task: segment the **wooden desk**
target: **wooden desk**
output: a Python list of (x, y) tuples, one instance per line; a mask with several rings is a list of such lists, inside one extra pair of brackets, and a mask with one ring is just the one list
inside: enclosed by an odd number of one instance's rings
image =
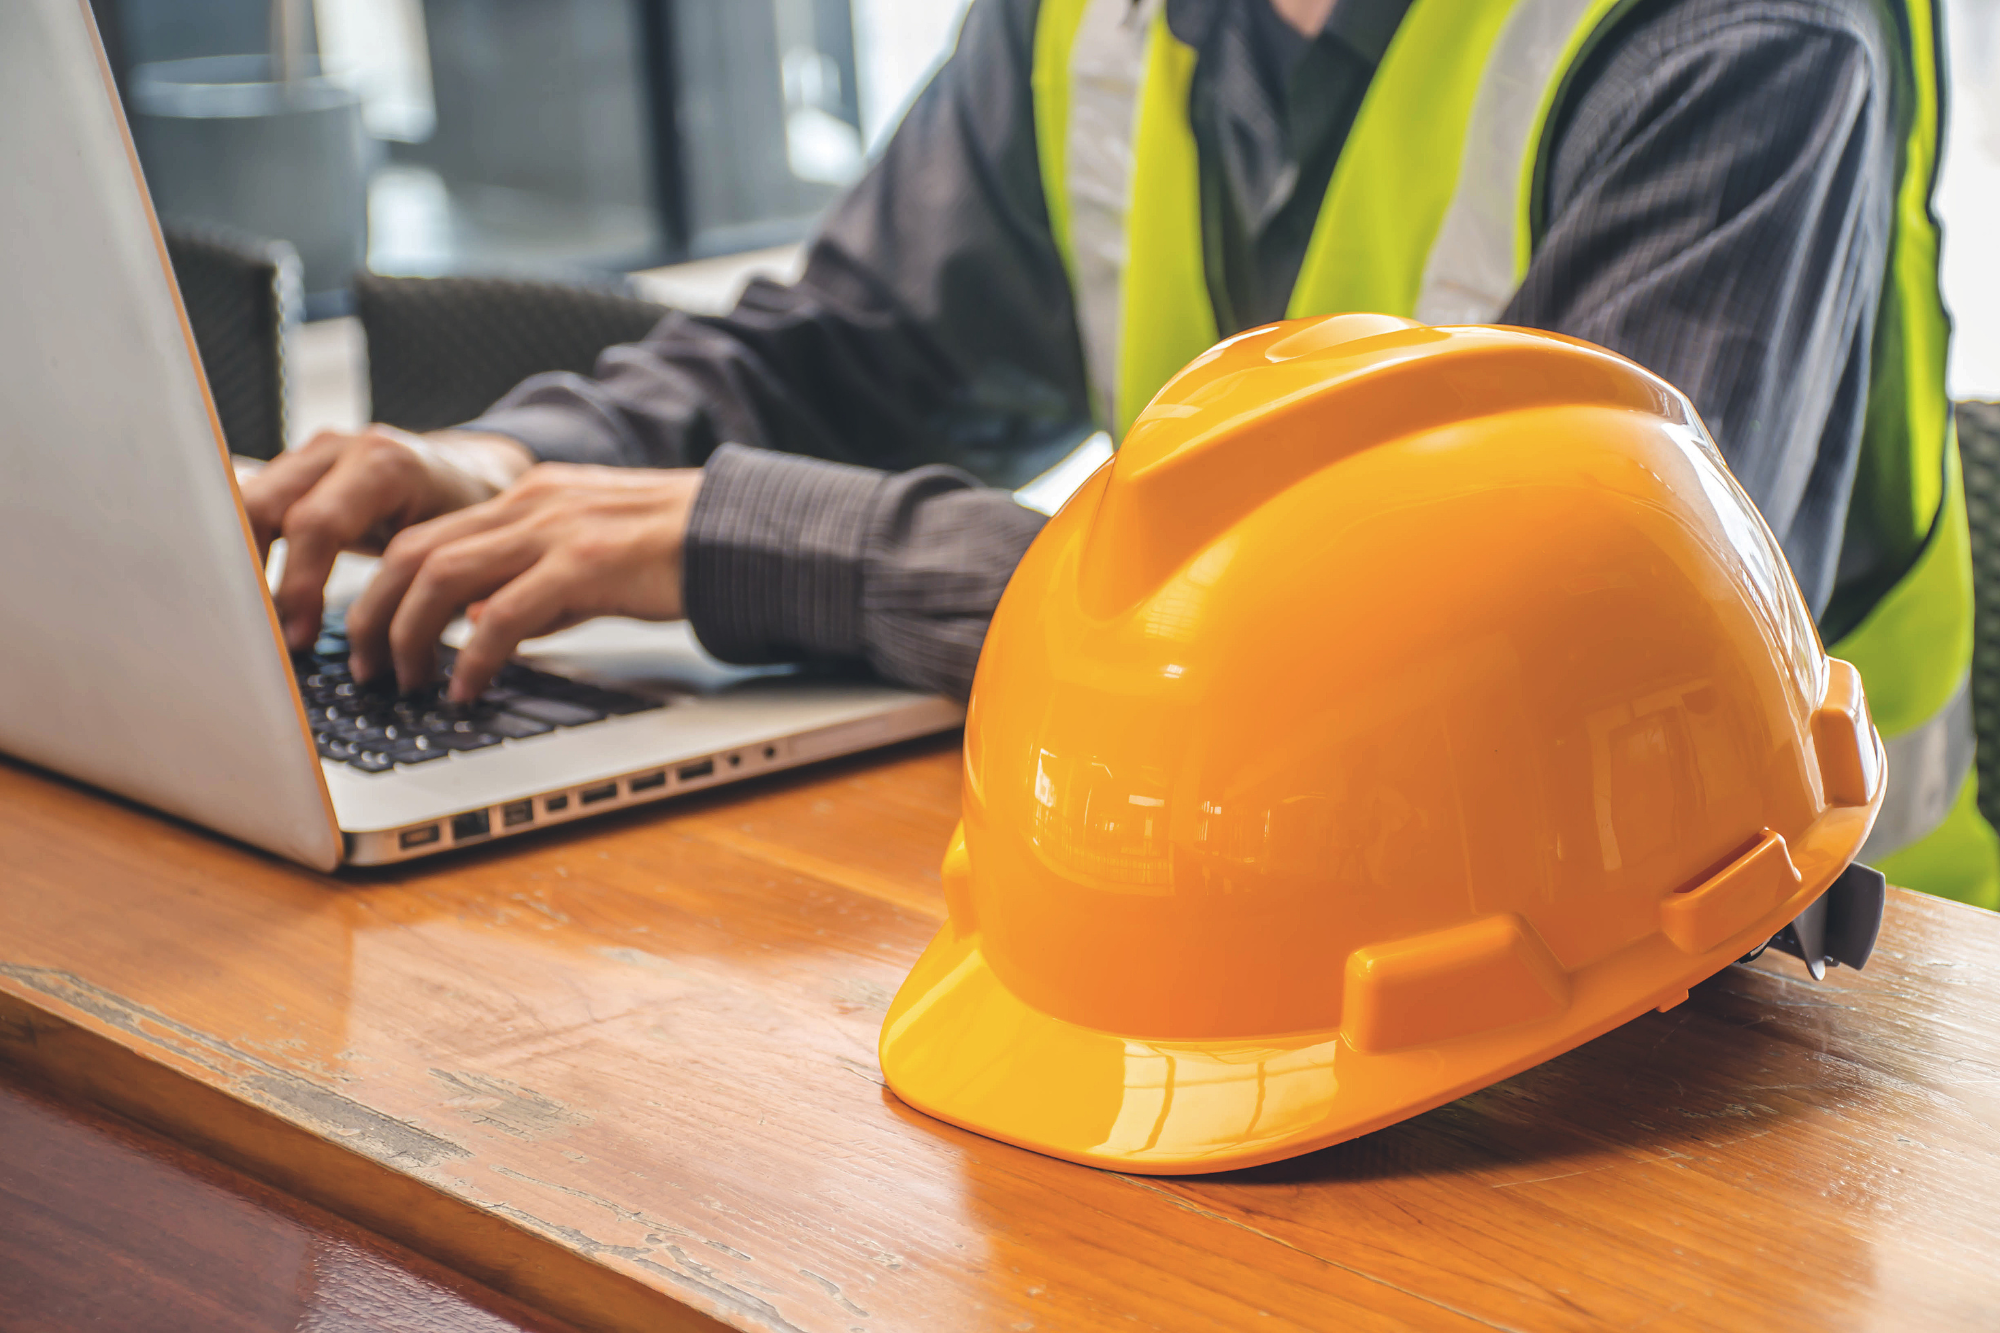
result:
[(18, 767), (0, 766), (0, 1055), (582, 1327), (799, 1329), (1862, 1328), (1995, 1328), (2000, 1287), (2000, 917), (1898, 893), (1874, 964), (1815, 985), (1784, 957), (1725, 972), (1672, 1012), (1648, 1016), (1566, 1057), (1401, 1126), (1292, 1162), (1218, 1178), (1148, 1179), (1091, 1171), (986, 1141), (911, 1113), (882, 1088), (873, 1053), (883, 1007), (942, 913), (935, 868), (956, 808), (956, 750), (944, 740), (401, 871), (321, 878)]

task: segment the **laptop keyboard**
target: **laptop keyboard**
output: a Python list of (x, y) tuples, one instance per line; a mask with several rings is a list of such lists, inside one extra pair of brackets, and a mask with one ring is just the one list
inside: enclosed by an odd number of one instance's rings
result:
[[(444, 699), (445, 680), (402, 695), (391, 685), (361, 685), (353, 680), (348, 664), (348, 643), (339, 613), (330, 613), (312, 650), (294, 655), (293, 666), (320, 756), (369, 774), (475, 753), (504, 743), (662, 707), (660, 702), (567, 679), (515, 663), (503, 665), (492, 686), (474, 702), (456, 705)], [(447, 681), (456, 650), (440, 645), (439, 653)]]

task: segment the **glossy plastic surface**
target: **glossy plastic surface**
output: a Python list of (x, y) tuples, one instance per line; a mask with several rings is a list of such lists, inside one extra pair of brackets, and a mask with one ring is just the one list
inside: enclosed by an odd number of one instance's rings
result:
[(1882, 799), (1880, 749), (1853, 669), (1826, 658), (1779, 549), (1680, 394), (1627, 360), (1554, 334), (1481, 327), (1434, 329), (1376, 316), (1343, 316), (1255, 329), (1212, 350), (1161, 390), (1116, 456), (1050, 524), (1020, 566), (989, 631), (967, 726), (963, 840), (945, 862), (951, 918), (898, 996), (883, 1030), (882, 1068), (909, 1103), (978, 1132), (1075, 1160), (1139, 1171), (1207, 1171), (1272, 1160), (1378, 1128), (1517, 1071), (1683, 994), (1784, 925), (1851, 861)]

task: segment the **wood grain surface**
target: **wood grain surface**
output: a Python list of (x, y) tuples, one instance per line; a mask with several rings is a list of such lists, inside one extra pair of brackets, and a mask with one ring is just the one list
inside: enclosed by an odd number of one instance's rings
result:
[(1055, 1162), (941, 1125), (905, 1108), (883, 1088), (873, 1052), (884, 1006), (943, 913), (936, 865), (957, 810), (957, 749), (947, 738), (401, 869), (318, 877), (25, 768), (0, 765), (0, 1055), (583, 1327), (807, 1330), (1509, 1328), (1994, 1329), (2000, 1315), (2000, 916), (1897, 892), (1874, 963), (1815, 984), (1787, 957), (1727, 970), (1682, 1005), (1414, 1121), (1289, 1163), (1223, 1176), (1147, 1180)]
[(0, 1070), (0, 1327), (11, 1333), (138, 1330), (169, 1333), (564, 1333), (561, 1325), (404, 1249), (101, 1111), (82, 1106)]

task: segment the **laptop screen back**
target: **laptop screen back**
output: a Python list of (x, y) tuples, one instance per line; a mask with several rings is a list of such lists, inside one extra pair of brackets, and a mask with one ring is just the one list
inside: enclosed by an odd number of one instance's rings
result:
[(230, 473), (137, 166), (83, 0), (9, 0), (0, 6), (0, 750), (322, 869), (337, 863), (340, 844)]

